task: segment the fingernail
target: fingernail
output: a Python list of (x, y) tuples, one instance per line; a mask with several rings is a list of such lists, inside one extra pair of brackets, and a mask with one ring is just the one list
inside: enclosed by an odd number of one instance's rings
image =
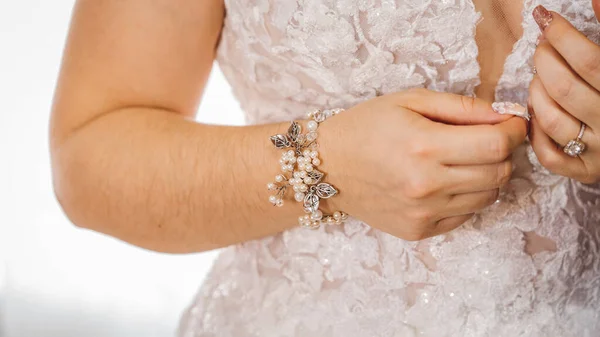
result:
[(534, 9), (532, 14), (534, 19), (538, 25), (541, 31), (543, 32), (553, 20), (552, 14), (543, 6), (539, 5)]
[(531, 118), (530, 114), (528, 113), (528, 109), (524, 107), (519, 104), (510, 102), (493, 102), (492, 105), (492, 109), (497, 113), (503, 115), (512, 115), (520, 117), (526, 120), (526, 122), (529, 122)]

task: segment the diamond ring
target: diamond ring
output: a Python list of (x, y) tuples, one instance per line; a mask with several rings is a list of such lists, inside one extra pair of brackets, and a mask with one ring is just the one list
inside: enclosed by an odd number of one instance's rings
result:
[(585, 143), (582, 142), (582, 138), (586, 128), (586, 124), (582, 122), (581, 123), (581, 127), (578, 135), (576, 139), (569, 141), (567, 145), (563, 149), (566, 154), (572, 157), (576, 157), (580, 155), (585, 151), (586, 147)]

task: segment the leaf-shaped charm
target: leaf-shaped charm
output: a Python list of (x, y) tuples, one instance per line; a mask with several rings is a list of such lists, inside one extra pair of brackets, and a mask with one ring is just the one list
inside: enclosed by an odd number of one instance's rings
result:
[(313, 213), (317, 211), (319, 206), (320, 201), (319, 197), (315, 194), (311, 192), (307, 193), (304, 199), (304, 210), (308, 213)]
[(314, 184), (315, 184), (319, 183), (324, 176), (324, 173), (321, 172), (317, 170), (313, 169), (311, 172), (307, 172), (307, 177), (309, 177), (312, 179), (313, 183)]
[(281, 134), (278, 134), (274, 136), (269, 137), (274, 145), (279, 149), (287, 148), (291, 146), (291, 144), (289, 140), (286, 136)]
[(288, 130), (288, 139), (292, 142), (297, 142), (299, 136), (301, 131), (301, 127), (297, 122), (293, 121), (291, 124), (291, 125)]
[(327, 183), (321, 183), (316, 186), (316, 190), (315, 191), (318, 196), (325, 199), (329, 198), (337, 194), (338, 192), (333, 186)]

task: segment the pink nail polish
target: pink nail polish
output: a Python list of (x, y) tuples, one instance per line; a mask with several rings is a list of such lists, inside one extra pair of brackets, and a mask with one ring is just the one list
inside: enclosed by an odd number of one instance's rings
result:
[(532, 14), (534, 19), (542, 32), (546, 29), (551, 22), (552, 22), (553, 18), (552, 14), (543, 6), (539, 5), (534, 9)]

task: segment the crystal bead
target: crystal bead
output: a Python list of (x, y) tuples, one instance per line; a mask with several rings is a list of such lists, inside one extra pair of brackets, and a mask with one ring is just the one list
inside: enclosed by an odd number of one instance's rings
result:
[(318, 135), (317, 134), (316, 132), (310, 132), (306, 135), (306, 139), (309, 141), (314, 141), (316, 140)]

